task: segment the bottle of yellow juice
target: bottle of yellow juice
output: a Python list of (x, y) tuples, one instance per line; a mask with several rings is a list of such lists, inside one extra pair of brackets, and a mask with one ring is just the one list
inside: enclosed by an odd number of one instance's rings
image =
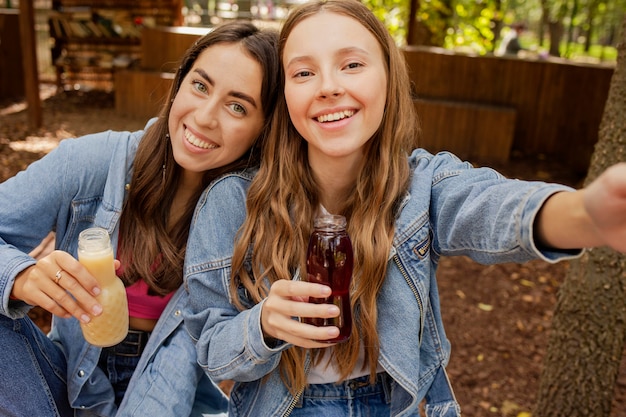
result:
[(96, 297), (103, 308), (102, 314), (98, 316), (93, 316), (89, 323), (80, 323), (85, 338), (90, 344), (101, 347), (107, 347), (115, 345), (122, 341), (127, 336), (129, 321), (127, 297), (124, 285), (115, 273), (113, 252), (108, 233), (105, 229), (95, 227), (84, 230), (79, 234), (78, 249), (78, 260), (98, 281), (101, 293)]

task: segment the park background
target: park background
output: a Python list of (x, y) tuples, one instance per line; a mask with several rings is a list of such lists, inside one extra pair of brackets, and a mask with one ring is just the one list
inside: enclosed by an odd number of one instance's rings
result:
[[(420, 144), (433, 152), (448, 148), (476, 165), (488, 165), (511, 177), (554, 181), (581, 186), (594, 145), (617, 56), (616, 47), (622, 35), (626, 1), (429, 1), (413, 2), (405, 1), (365, 2), (387, 26), (409, 59), (416, 86), (416, 105), (424, 127)], [(172, 25), (162, 26), (128, 12), (126, 8), (137, 11), (137, 3), (110, 0), (93, 2), (33, 1), (38, 87), (41, 104), (41, 122), (32, 119), (19, 73), (27, 71), (9, 43), (20, 45), (10, 21), (20, 9), (19, 2), (5, 0), (0, 20), (0, 100), (0, 180), (4, 180), (53, 149), (60, 140), (107, 129), (133, 130), (142, 128), (159, 103), (180, 50), (218, 21), (238, 18), (253, 19), (259, 24), (278, 25), (293, 3), (249, 2), (173, 2)], [(569, 264), (548, 265), (540, 262), (482, 267), (465, 258), (443, 258), (438, 276), (445, 324), (452, 346), (452, 358), (448, 369), (459, 401), (466, 416), (532, 416), (558, 292), (567, 275)], [(131, 19), (130, 34), (114, 39), (95, 39), (94, 35), (64, 37), (50, 29), (54, 16), (82, 21), (98, 7), (117, 10), (111, 19)], [(493, 53), (512, 23), (523, 22), (527, 28), (520, 39), (525, 50), (517, 56), (498, 57)], [(626, 415), (626, 365), (622, 365), (616, 385), (611, 417)], [(44, 330), (49, 329), (49, 317), (37, 308), (30, 314)], [(171, 55), (161, 57), (143, 44), (147, 38)], [(542, 131), (532, 126), (554, 126)]]

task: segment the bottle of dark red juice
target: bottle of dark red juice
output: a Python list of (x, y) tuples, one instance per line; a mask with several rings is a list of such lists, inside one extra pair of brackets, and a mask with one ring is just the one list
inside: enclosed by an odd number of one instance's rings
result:
[(310, 298), (308, 302), (320, 304), (335, 304), (340, 310), (340, 315), (333, 318), (305, 318), (303, 322), (318, 326), (337, 326), (340, 332), (338, 337), (323, 341), (333, 343), (347, 341), (350, 335), (352, 326), (352, 319), (349, 294), (353, 268), (353, 254), (352, 245), (346, 229), (346, 220), (344, 216), (336, 215), (324, 215), (315, 219), (313, 231), (310, 238), (307, 254), (307, 281), (326, 285), (331, 288), (332, 294), (326, 298)]

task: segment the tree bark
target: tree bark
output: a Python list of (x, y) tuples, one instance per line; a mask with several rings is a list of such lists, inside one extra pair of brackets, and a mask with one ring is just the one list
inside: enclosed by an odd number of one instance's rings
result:
[[(607, 248), (589, 250), (579, 259), (572, 262), (566, 279), (560, 289), (540, 382), (537, 404), (532, 416), (541, 417), (576, 417), (583, 416), (610, 417), (615, 384), (623, 354), (626, 331), (626, 256)], [(626, 159), (626, 19), (621, 43), (618, 47), (617, 65), (612, 80), (599, 131), (599, 135), (585, 183), (589, 183), (608, 167)]]

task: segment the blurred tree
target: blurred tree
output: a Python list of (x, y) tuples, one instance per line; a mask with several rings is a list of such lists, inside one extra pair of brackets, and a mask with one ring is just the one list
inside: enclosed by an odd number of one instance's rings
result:
[(406, 39), (408, 15), (408, 0), (362, 0), (385, 25), (395, 40), (397, 44), (404, 44)]
[(482, 54), (494, 51), (500, 37), (500, 32), (503, 27), (516, 22), (524, 22), (536, 36), (538, 45), (544, 46), (544, 38), (548, 40), (551, 54), (555, 56), (561, 55), (561, 43), (565, 45), (564, 55), (569, 56), (568, 44), (583, 41), (587, 52), (590, 44), (612, 45), (626, 10), (626, 0), (440, 0), (363, 0), (385, 22), (387, 13), (391, 14), (390, 30), (401, 44), (436, 46), (452, 49), (461, 48), (469, 48), (475, 52)]
[[(607, 248), (596, 248), (588, 251), (580, 258), (572, 262), (565, 281), (561, 286), (550, 333), (549, 342), (539, 389), (537, 405), (533, 417), (580, 417), (585, 416), (610, 417), (615, 384), (624, 350), (624, 339), (626, 335), (626, 256)], [(624, 18), (621, 43), (618, 47), (617, 65), (612, 80), (599, 131), (599, 135), (585, 183), (589, 183), (608, 167), (616, 163), (626, 161), (626, 20)]]

